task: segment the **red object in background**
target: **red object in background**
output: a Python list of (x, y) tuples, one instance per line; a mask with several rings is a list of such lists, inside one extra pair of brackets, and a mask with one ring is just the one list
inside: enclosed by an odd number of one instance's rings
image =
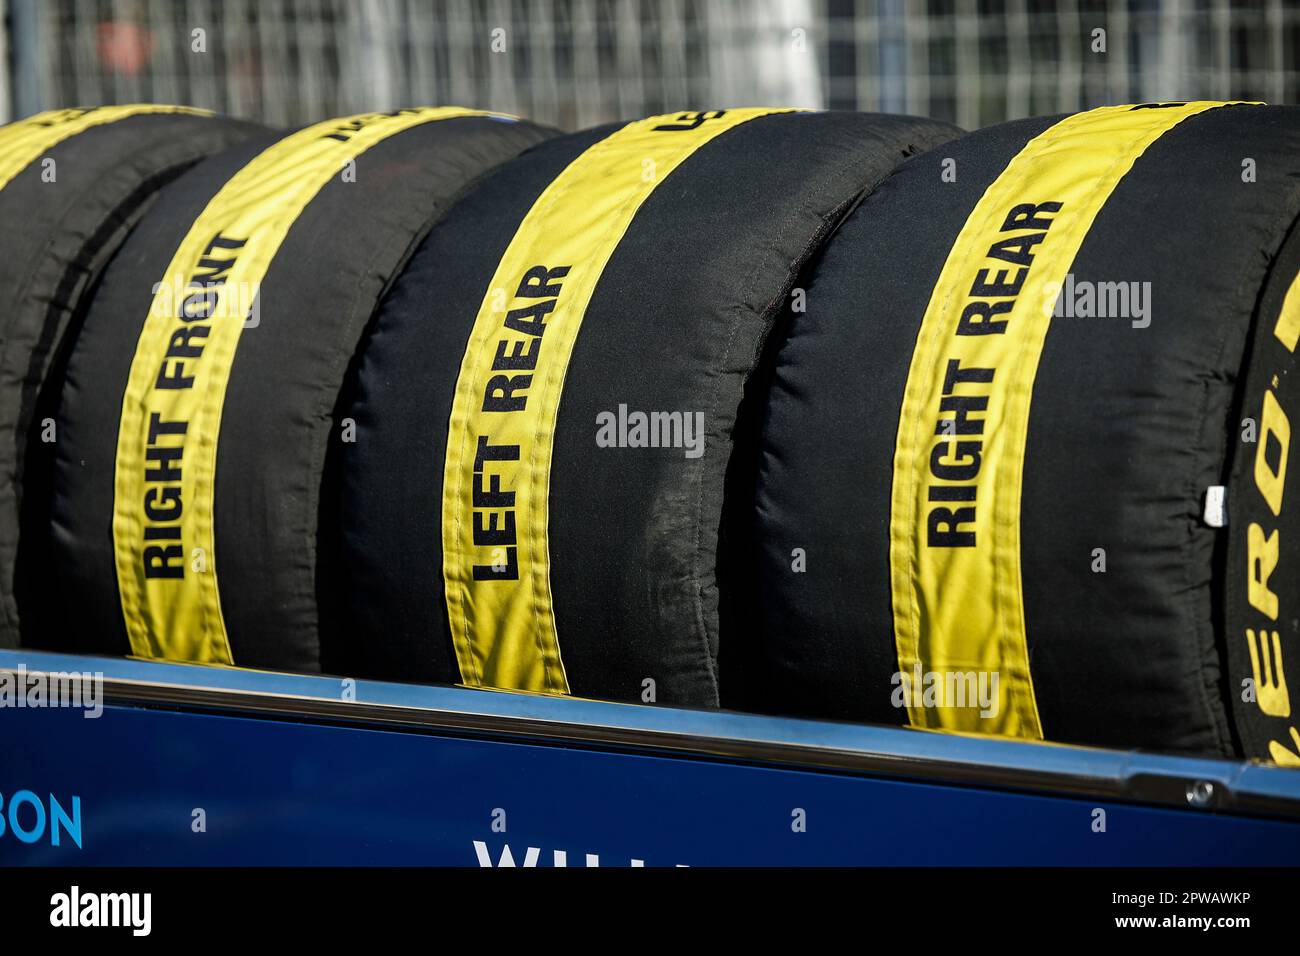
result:
[(152, 31), (135, 23), (120, 21), (109, 21), (99, 23), (97, 33), (97, 49), (101, 64), (104, 69), (121, 74), (133, 75), (141, 72), (151, 58), (154, 42)]

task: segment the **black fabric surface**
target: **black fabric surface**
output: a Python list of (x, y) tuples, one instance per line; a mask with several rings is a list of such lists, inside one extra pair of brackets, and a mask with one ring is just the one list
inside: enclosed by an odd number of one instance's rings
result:
[[(483, 172), (549, 134), (540, 127), (481, 118), (458, 118), (417, 125), (381, 141), (357, 158), (355, 182), (332, 179), (296, 218), (261, 284), (259, 325), (242, 331), (223, 407), (216, 468), (215, 553), (212, 557), (235, 664), (313, 671), (321, 668), (322, 634), (337, 624), (331, 607), (340, 590), (333, 561), (318, 548), (333, 545), (332, 531), (319, 523), (337, 521), (338, 504), (325, 473), (330, 438), (342, 435), (334, 416), (337, 396), (363, 330), (386, 286), (431, 224)], [(248, 142), (204, 163), (170, 186), (107, 270), (69, 361), (60, 409), (51, 535), (60, 585), (86, 598), (69, 609), (66, 632), (96, 651), (127, 649), (116, 583), (112, 537), (113, 473), (121, 399), (153, 287), (194, 219), (227, 180), (278, 137)]]
[[(758, 629), (748, 647), (742, 698), (723, 702), (778, 713), (903, 723), (907, 712), (891, 706), (892, 675), (898, 670), (893, 638), (889, 567), (890, 501), (894, 447), (911, 354), (931, 292), (950, 249), (975, 204), (1025, 142), (1052, 124), (1053, 117), (1013, 122), (970, 134), (908, 162), (878, 188), (837, 231), (806, 279), (807, 313), (783, 316), (780, 338), (772, 343), (772, 384), (760, 401), (762, 419), (752, 548)], [(956, 182), (943, 182), (943, 160), (956, 160)], [(794, 571), (794, 549), (803, 549), (807, 570)]]
[[(1206, 487), (1224, 482), (1245, 344), (1268, 268), (1300, 207), (1294, 156), (1300, 129), (1294, 109), (1243, 107), (1220, 108), (1188, 119), (1156, 141), (1125, 176), (1096, 219), (1071, 269), (1076, 281), (1151, 282), (1152, 325), (1134, 329), (1126, 319), (1056, 317), (1050, 327), (1034, 384), (1021, 505), (1022, 576), (1031, 667), (1043, 731), (1050, 740), (1228, 755), (1235, 750), (1224, 696), (1222, 607), (1225, 535), (1200, 521)], [(956, 234), (983, 191), (1024, 143), (1053, 122), (1038, 118), (981, 130), (907, 165), (863, 204), (829, 244), (809, 283), (809, 313), (795, 318), (773, 361), (775, 382), (765, 414), (756, 514), (758, 599), (768, 626), (761, 645), (755, 705), (774, 711), (902, 723), (906, 712), (892, 707), (890, 678), (897, 667), (890, 602), (888, 536), (892, 458), (907, 371), (925, 306)], [(808, 572), (791, 573), (790, 549), (807, 548)], [(940, 181), (940, 158), (956, 158), (957, 183)], [(1257, 160), (1258, 182), (1241, 182), (1244, 157)], [(1092, 572), (1093, 549), (1106, 549), (1107, 573)]]
[[(1079, 281), (1151, 281), (1151, 326), (1137, 329), (1124, 320), (1073, 318), (1053, 320), (1040, 363), (1031, 409), (1022, 502), (1022, 554), (1031, 660), (1044, 730), (1056, 740), (1228, 755), (1233, 751), (1221, 681), (1222, 597), (1226, 584), (1221, 554), (1227, 534), (1201, 521), (1207, 487), (1225, 482), (1229, 440), (1240, 432), (1232, 415), (1248, 334), (1268, 268), (1300, 208), (1300, 109), (1233, 106), (1193, 116), (1164, 135), (1137, 161), (1100, 213), (1071, 270)], [(1107, 573), (1091, 572), (1092, 549), (1106, 549)], [(1242, 182), (1242, 160), (1256, 159), (1258, 182)]]
[[(0, 647), (18, 645), (22, 632), (33, 633), (48, 597), (44, 590), (48, 558), (39, 542), (28, 541), (22, 518), (25, 484), (33, 486), (35, 496), (29, 507), (39, 512), (47, 509), (48, 448), (41, 446), (42, 416), (35, 414), (70, 325), (94, 280), (162, 186), (197, 161), (263, 129), (255, 124), (218, 117), (158, 113), (137, 115), (90, 128), (53, 146), (0, 189), (0, 277), (0, 302), (4, 307), (0, 354), (0, 556)], [(54, 182), (44, 182), (45, 160), (53, 161)]]
[[(657, 702), (716, 707), (720, 616), (717, 569), (724, 482), (738, 406), (768, 330), (803, 263), (859, 197), (906, 157), (956, 134), (946, 125), (902, 117), (826, 113), (758, 118), (720, 135), (687, 159), (646, 200), (604, 270), (582, 323), (560, 402), (552, 463), (548, 526), (556, 626), (571, 691), (584, 696), (640, 700), (644, 679), (655, 681)], [(361, 362), (354, 413), (360, 437), (345, 461), (345, 548), (361, 674), (399, 679), (458, 680), (444, 604), (440, 546), (442, 471), (453, 390), (470, 329), (497, 263), (533, 200), (560, 171), (608, 128), (546, 143), (498, 171), (433, 230), (384, 305)], [(595, 445), (596, 415), (622, 404), (633, 410), (704, 412), (706, 433), (704, 456), (688, 460), (681, 449), (604, 449)]]
[(348, 672), (382, 679), (456, 683), (459, 674), (446, 615), (442, 576), (441, 495), (448, 420), (466, 343), (486, 287), (526, 212), (550, 182), (585, 149), (615, 128), (607, 126), (549, 140), (485, 177), (480, 187), (468, 193), (427, 237), (385, 299), (360, 350), (356, 370), (344, 393), (348, 401), (344, 414), (356, 422), (357, 442), (339, 449), (343, 509), (340, 514), (342, 571), (347, 583), (349, 645), (346, 657)]

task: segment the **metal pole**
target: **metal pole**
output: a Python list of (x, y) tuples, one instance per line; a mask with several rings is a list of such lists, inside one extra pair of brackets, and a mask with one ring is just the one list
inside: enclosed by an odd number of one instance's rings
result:
[(12, 116), (11, 84), (9, 68), (8, 42), (9, 38), (7, 15), (7, 0), (0, 0), (0, 124), (9, 122)]
[(43, 107), (41, 90), (39, 62), (40, 22), (40, 5), (38, 0), (8, 0), (11, 4), (10, 17), (12, 28), (13, 61), (12, 116), (21, 118), (40, 111)]

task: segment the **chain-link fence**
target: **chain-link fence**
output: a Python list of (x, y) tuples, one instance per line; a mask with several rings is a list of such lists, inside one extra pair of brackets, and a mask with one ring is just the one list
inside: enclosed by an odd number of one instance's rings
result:
[(947, 119), (969, 128), (1019, 116), (1073, 110), (1111, 102), (1207, 98), (1294, 100), (1300, 56), (1300, 11), (1284, 0), (1066, 0), (1060, 3), (1037, 0), (0, 0), (5, 13), (0, 49), (8, 68), (0, 78), (0, 118), (58, 106), (140, 101), (180, 102), (286, 125), (352, 112), (412, 104), (451, 103), (504, 110), (567, 128), (681, 108), (761, 104), (909, 112)]

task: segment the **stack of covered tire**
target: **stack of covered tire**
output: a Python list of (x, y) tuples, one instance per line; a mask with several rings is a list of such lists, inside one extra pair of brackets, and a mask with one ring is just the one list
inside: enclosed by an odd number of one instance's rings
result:
[(292, 133), (260, 135), (209, 159), (168, 186), (106, 270), (69, 355), (58, 406), (52, 498), (47, 518), (52, 559), (50, 602), (63, 612), (42, 637), (47, 646), (174, 660), (313, 671), (327, 661), (340, 586), (328, 561), (334, 525), (318, 518), (337, 511), (326, 465), (352, 431), (336, 413), (339, 390), (367, 322), (383, 292), (434, 221), (483, 173), (552, 133), (513, 118), (454, 108), (423, 108), (330, 120)]
[(58, 364), (70, 327), (74, 328), (87, 292), (106, 263), (164, 185), (199, 160), (261, 131), (262, 127), (179, 106), (131, 105), (88, 109), (67, 109), (41, 113), (0, 129), (0, 307), (0, 482), (0, 647), (18, 646), (22, 632), (31, 633), (43, 607), (26, 599), (30, 583), (49, 574), (41, 547), (44, 529), (24, 520), (24, 488), (39, 501), (48, 485), (46, 446), (57, 438), (46, 413), (47, 385), (58, 380)]
[(1013, 122), (973, 133), (901, 168), (848, 218), (807, 279), (807, 313), (787, 317), (768, 357), (771, 386), (763, 393), (754, 495), (742, 518), (754, 628), (732, 704), (763, 710), (1115, 746), (1256, 757), (1300, 766), (1300, 566), (1300, 480), (1287, 456), (1300, 398), (1295, 352), (1300, 335), (1300, 109), (1247, 104), (1160, 103)]
[[(1289, 690), (1300, 686), (1300, 557), (1290, 419), (1300, 405), (1300, 110), (1251, 104), (1157, 103), (1019, 121), (968, 134), (909, 117), (751, 109), (673, 114), (566, 135), (475, 110), (419, 109), (334, 120), (287, 135), (184, 113), (126, 114), (41, 146), (0, 180), (0, 206), (39, 223), (40, 255), (20, 243), (22, 270), (0, 270), (7, 318), (0, 405), (16, 440), (0, 484), (0, 643), (14, 641), (18, 494), (25, 478), (18, 588), (25, 643), (71, 650), (878, 722), (1037, 739), (1300, 763), (1300, 728)], [(96, 131), (188, 123), (188, 150), (145, 149), (90, 209), (44, 210), (36, 197), (41, 164)]]
[(719, 580), (727, 544), (719, 543), (728, 473), (744, 440), (742, 406), (766, 338), (805, 267), (845, 215), (901, 162), (958, 134), (950, 125), (904, 117), (745, 109), (660, 116), (552, 139), (497, 170), (435, 226), (378, 314), (349, 392), (357, 440), (343, 448), (343, 568), (352, 612), (350, 665), (358, 674), (708, 707), (719, 703), (719, 645), (728, 654)]

